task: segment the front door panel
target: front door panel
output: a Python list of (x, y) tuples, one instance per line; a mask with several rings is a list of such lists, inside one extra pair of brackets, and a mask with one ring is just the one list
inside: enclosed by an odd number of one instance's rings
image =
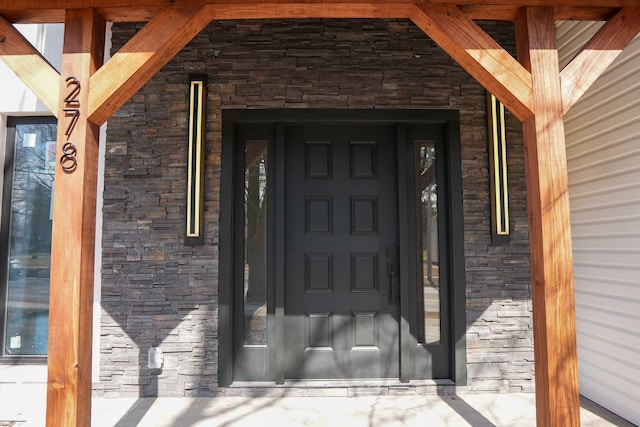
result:
[(289, 110), (238, 110), (224, 111), (220, 216), (220, 269), (219, 384), (223, 387), (244, 382), (286, 384), (286, 380), (342, 379), (452, 380), (460, 386), (466, 381), (466, 366), (463, 229), (458, 113), (428, 110)]
[(372, 124), (342, 125), (299, 124), (286, 126), (285, 172), (285, 377), (298, 379), (335, 378), (397, 378), (399, 374), (397, 259), (398, 254), (395, 134), (393, 126)]

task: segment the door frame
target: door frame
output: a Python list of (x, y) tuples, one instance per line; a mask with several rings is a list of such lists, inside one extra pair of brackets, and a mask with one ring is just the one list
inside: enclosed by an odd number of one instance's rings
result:
[[(236, 176), (241, 165), (235, 147), (237, 124), (260, 124), (273, 126), (273, 133), (269, 138), (278, 144), (283, 143), (283, 129), (286, 124), (303, 123), (387, 123), (397, 125), (397, 141), (406, 141), (406, 124), (439, 124), (444, 128), (445, 140), (439, 150), (444, 150), (445, 170), (440, 174), (445, 216), (444, 238), (449, 244), (444, 245), (449, 281), (449, 293), (448, 320), (450, 339), (448, 353), (450, 369), (445, 382), (457, 386), (466, 385), (467, 376), (466, 353), (466, 318), (461, 154), (460, 145), (460, 119), (458, 110), (340, 109), (275, 109), (263, 110), (222, 110), (222, 140), (219, 235), (220, 239), (218, 289), (219, 300), (218, 325), (218, 387), (229, 387), (234, 381), (234, 358), (235, 346), (233, 326), (238, 314), (234, 312), (233, 294), (234, 274), (234, 257), (242, 248), (235, 247), (234, 223), (236, 207)], [(399, 262), (400, 289), (409, 289), (409, 281), (416, 269), (410, 253), (413, 247), (410, 237), (415, 231), (415, 214), (405, 190), (413, 178), (413, 162), (406, 143), (398, 143), (397, 150), (398, 187), (404, 191), (398, 191), (398, 230), (400, 251)], [(274, 347), (268, 357), (274, 368), (274, 375), (263, 380), (271, 384), (284, 384), (284, 357), (277, 357), (276, 350), (284, 348), (284, 286), (276, 287), (271, 285), (272, 293), (267, 299), (272, 301), (268, 329), (274, 336)], [(276, 194), (269, 203), (269, 211), (273, 216), (268, 225), (268, 234), (273, 237), (268, 250), (269, 264), (274, 267), (268, 274), (269, 285), (284, 280), (284, 259), (276, 260), (275, 254), (283, 253), (283, 238), (276, 237), (275, 230), (284, 230), (284, 199)], [(415, 311), (411, 306), (409, 292), (401, 292), (399, 321), (400, 335), (400, 381), (406, 383), (414, 378), (414, 364), (412, 347), (417, 342), (410, 332), (409, 318)], [(269, 158), (274, 160), (275, 166), (269, 185), (273, 188), (284, 187), (284, 157), (284, 150), (269, 150)]]

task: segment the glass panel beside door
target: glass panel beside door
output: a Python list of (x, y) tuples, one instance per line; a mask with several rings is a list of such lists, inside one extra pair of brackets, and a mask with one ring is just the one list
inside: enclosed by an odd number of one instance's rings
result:
[(440, 286), (439, 263), (438, 226), (438, 195), (436, 167), (436, 149), (434, 143), (416, 143), (415, 150), (416, 167), (415, 167), (417, 190), (416, 198), (417, 212), (416, 224), (419, 231), (418, 235), (419, 259), (418, 266), (420, 279), (417, 288), (418, 316), (418, 334), (417, 338), (418, 342), (427, 344), (440, 342)]
[(8, 137), (5, 155), (5, 175), (3, 199), (2, 234), (2, 248), (4, 267), (4, 306), (3, 355), (8, 356), (20, 355), (43, 356), (47, 355), (49, 300), (49, 279), (52, 221), (52, 197), (56, 156), (56, 138), (57, 126), (55, 121), (38, 119), (31, 121), (21, 119), (15, 122), (9, 122)]
[(267, 339), (267, 206), (267, 142), (247, 142), (245, 146), (244, 213), (245, 222), (244, 255), (244, 345), (267, 345)]

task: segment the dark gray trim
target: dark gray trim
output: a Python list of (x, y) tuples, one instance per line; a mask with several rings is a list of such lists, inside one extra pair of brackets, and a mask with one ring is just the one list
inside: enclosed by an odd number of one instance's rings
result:
[(221, 172), (220, 197), (223, 202), (220, 203), (219, 236), (219, 247), (224, 249), (219, 250), (219, 267), (218, 278), (219, 286), (218, 293), (219, 297), (218, 370), (218, 382), (220, 387), (226, 387), (231, 385), (233, 378), (233, 347), (231, 294), (232, 290), (232, 264), (234, 248), (234, 240), (232, 235), (234, 212), (233, 194), (235, 155), (234, 145), (235, 137), (234, 121), (223, 121), (222, 148), (221, 161), (222, 165)]
[(457, 386), (463, 386), (467, 384), (466, 333), (466, 292), (464, 246), (464, 228), (463, 199), (460, 124), (459, 117), (455, 120), (449, 120), (447, 124), (447, 153), (449, 177), (449, 197), (450, 243), (451, 317), (451, 325), (453, 345), (452, 359), (453, 373), (453, 378)]
[(15, 152), (15, 140), (16, 134), (15, 123), (7, 125), (4, 159), (4, 166), (2, 208), (2, 215), (0, 229), (0, 340), (0, 356), (2, 361), (10, 358), (6, 355), (6, 339), (5, 335), (7, 318), (7, 300), (9, 269), (9, 264), (8, 260), (9, 256), (10, 236), (11, 208), (11, 202), (13, 179)]
[(285, 124), (306, 123), (321, 123), (325, 122), (340, 123), (377, 123), (381, 124), (414, 123), (427, 124), (432, 123), (443, 124), (452, 120), (459, 123), (459, 113), (455, 110), (442, 110), (420, 109), (407, 110), (399, 109), (270, 109), (266, 110), (252, 109), (225, 109), (223, 113), (223, 128), (226, 120), (235, 124), (250, 123), (281, 123)]
[[(284, 325), (285, 321), (284, 309), (285, 301), (285, 290), (283, 286), (272, 286), (276, 288), (275, 293), (275, 349), (273, 353), (274, 357), (275, 375), (276, 384), (284, 384), (285, 378), (285, 359), (284, 355), (279, 355), (278, 352), (283, 352), (285, 347)], [(283, 255), (285, 252), (285, 244), (284, 231), (286, 226), (285, 221), (285, 201), (283, 193), (272, 191), (275, 209), (275, 263), (270, 265), (275, 265), (275, 283), (283, 283), (285, 279), (285, 260)], [(281, 123), (276, 126), (276, 132), (275, 179), (271, 180), (275, 188), (284, 188), (285, 172), (285, 132), (284, 125)]]
[(400, 382), (408, 382), (415, 377), (415, 364), (413, 358), (414, 353), (412, 349), (416, 344), (416, 339), (412, 336), (408, 319), (412, 319), (416, 312), (414, 305), (410, 303), (410, 292), (406, 291), (410, 288), (408, 279), (412, 276), (410, 262), (414, 257), (410, 256), (415, 246), (409, 243), (410, 229), (414, 228), (414, 221), (410, 220), (412, 209), (408, 208), (411, 203), (407, 200), (412, 198), (407, 196), (411, 187), (408, 183), (414, 178), (407, 175), (414, 167), (408, 168), (408, 157), (406, 139), (406, 124), (401, 123), (396, 126), (396, 140), (399, 141), (396, 148), (397, 178), (398, 232), (400, 289), (406, 290), (400, 293), (399, 321), (400, 335)]

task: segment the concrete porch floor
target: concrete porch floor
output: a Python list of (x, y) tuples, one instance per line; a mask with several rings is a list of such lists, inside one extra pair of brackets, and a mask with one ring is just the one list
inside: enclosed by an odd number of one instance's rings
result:
[[(476, 394), (343, 397), (291, 397), (257, 398), (235, 397), (201, 398), (94, 398), (92, 409), (92, 427), (107, 427), (148, 426), (153, 427), (240, 426), (276, 425), (281, 427), (294, 426), (346, 426), (350, 427), (433, 426), (471, 426), (475, 427), (496, 426), (535, 426), (535, 395), (531, 393), (521, 394)], [(605, 410), (587, 399), (581, 401), (581, 425), (590, 427), (603, 426), (634, 426), (628, 422)], [(0, 426), (44, 426), (45, 403), (38, 404), (33, 401), (26, 405), (22, 401), (18, 405), (29, 409), (11, 419), (2, 418), (5, 411), (0, 410)], [(0, 406), (6, 407), (12, 403), (5, 400)]]

